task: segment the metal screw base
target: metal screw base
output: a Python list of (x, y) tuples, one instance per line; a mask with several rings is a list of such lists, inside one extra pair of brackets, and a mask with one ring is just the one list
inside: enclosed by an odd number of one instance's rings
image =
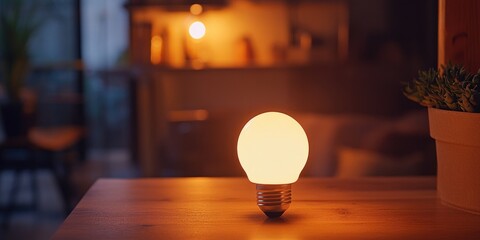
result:
[(290, 205), (291, 201), (291, 184), (272, 185), (260, 184), (256, 184), (257, 196), (257, 204), (262, 211), (270, 218), (274, 218), (279, 217), (287, 210)]

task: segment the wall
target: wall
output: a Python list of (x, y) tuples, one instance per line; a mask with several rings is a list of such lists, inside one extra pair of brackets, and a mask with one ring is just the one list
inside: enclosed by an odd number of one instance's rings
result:
[(163, 91), (168, 108), (172, 110), (205, 109), (212, 111), (246, 111), (261, 108), (284, 108), (288, 107), (291, 101), (288, 89), (289, 73), (289, 69), (271, 68), (256, 68), (254, 69), (217, 69), (193, 70), (182, 70), (158, 71), (156, 75), (155, 80), (163, 82), (165, 88)]
[[(407, 67), (395, 66), (384, 66), (365, 64), (359, 65), (321, 65), (298, 67), (270, 68), (218, 69), (193, 70), (189, 69), (154, 69), (149, 74), (152, 78), (148, 81), (141, 82), (149, 85), (142, 88), (151, 98), (143, 100), (141, 112), (148, 114), (140, 127), (151, 136), (141, 144), (143, 148), (150, 144), (150, 150), (144, 150), (153, 154), (147, 164), (154, 174), (178, 176), (217, 176), (240, 175), (241, 170), (236, 159), (236, 142), (241, 128), (252, 116), (265, 111), (279, 111), (289, 113), (295, 116), (303, 116), (307, 114), (314, 114), (320, 119), (329, 119), (332, 127), (340, 118), (355, 125), (357, 119), (391, 119), (404, 115), (408, 110), (420, 108), (415, 104), (411, 103), (402, 95), (400, 82), (409, 78), (412, 74)], [(326, 160), (329, 156), (315, 159), (309, 164), (309, 174), (319, 174), (323, 176), (333, 175), (332, 159)], [(187, 117), (180, 120), (171, 118), (173, 112), (184, 111), (194, 113), (195, 110), (206, 110), (207, 118)], [(322, 151), (327, 148), (318, 145), (319, 141), (312, 139), (315, 151), (312, 156), (321, 156), (325, 155)], [(336, 133), (340, 129), (336, 128), (328, 132), (315, 134), (319, 135)], [(356, 139), (358, 134), (354, 133), (345, 134), (353, 134), (346, 139)]]
[[(143, 81), (139, 96), (141, 100), (142, 116), (139, 126), (146, 135), (140, 141), (140, 146), (146, 148), (143, 152), (149, 154), (149, 168), (153, 168), (153, 174), (173, 174), (167, 169), (184, 169), (186, 175), (228, 175), (239, 169), (236, 165), (235, 143), (242, 125), (252, 116), (263, 111), (275, 110), (290, 113), (309, 113), (335, 117), (346, 114), (355, 116), (366, 115), (372, 117), (397, 117), (418, 106), (408, 101), (401, 93), (401, 82), (410, 80), (418, 69), (415, 54), (409, 54), (401, 48), (402, 39), (392, 38), (382, 45), (375, 41), (377, 34), (382, 38), (395, 31), (389, 20), (391, 1), (378, 0), (370, 4), (349, 0), (350, 8), (335, 6), (336, 1), (301, 1), (305, 4), (284, 5), (285, 1), (234, 1), (226, 8), (208, 10), (200, 16), (207, 26), (206, 44), (198, 43), (199, 49), (206, 46), (208, 61), (202, 70), (194, 70), (185, 64), (184, 48), (187, 25), (194, 19), (187, 13), (167, 11), (159, 7), (137, 7), (132, 9), (133, 24), (146, 23), (151, 25), (152, 36), (162, 35), (167, 37), (168, 66), (150, 67), (144, 74), (150, 80)], [(315, 54), (326, 49), (333, 52), (323, 53), (315, 61), (279, 62), (273, 47), (280, 46), (280, 52), (287, 55), (299, 45), (294, 38), (295, 32), (310, 31), (312, 39), (310, 54)], [(255, 64), (244, 66), (239, 65), (236, 43), (245, 34), (249, 34), (253, 43), (256, 57)], [(169, 115), (172, 111), (205, 109), (209, 113), (208, 120), (171, 121)], [(338, 47), (341, 34), (338, 27), (344, 20), (348, 22), (345, 37), (356, 44), (355, 49), (348, 51), (349, 57), (340, 61)], [(202, 170), (200, 162), (208, 162), (216, 168)], [(339, 12), (347, 10), (347, 17), (339, 17)], [(147, 28), (145, 39), (150, 40), (150, 32)], [(402, 14), (394, 15), (402, 17), (409, 13), (402, 10)], [(432, 47), (423, 43), (422, 48)], [(256, 12), (257, 7), (265, 11)]]

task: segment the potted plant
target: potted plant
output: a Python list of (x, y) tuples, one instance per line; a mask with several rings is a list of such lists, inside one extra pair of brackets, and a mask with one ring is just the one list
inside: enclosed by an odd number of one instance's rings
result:
[(480, 71), (476, 73), (470, 73), (460, 66), (449, 64), (445, 66), (441, 66), (440, 70), (432, 69), (425, 71), (420, 71), (418, 77), (411, 82), (405, 84), (403, 91), (408, 98), (428, 108), (430, 131), (430, 135), (436, 140), (437, 164), (437, 188), (439, 197), (444, 204), (474, 213), (480, 214)]
[(7, 137), (14, 137), (25, 134), (26, 128), (26, 115), (32, 115), (27, 110), (31, 110), (32, 106), (26, 106), (27, 104), (32, 105), (30, 96), (25, 96), (24, 86), (24, 82), (29, 70), (29, 41), (45, 20), (48, 14), (40, 15), (38, 10), (41, 8), (40, 1), (10, 0), (2, 0), (0, 3), (0, 82), (3, 88), (3, 97), (0, 101), (0, 119)]

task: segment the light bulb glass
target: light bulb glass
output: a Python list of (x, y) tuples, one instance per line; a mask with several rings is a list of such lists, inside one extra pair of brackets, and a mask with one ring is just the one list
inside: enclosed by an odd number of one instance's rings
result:
[(309, 149), (307, 135), (299, 123), (291, 117), (285, 114), (277, 112), (267, 112), (256, 116), (247, 123), (242, 130), (239, 137), (237, 146), (238, 156), (241, 164), (251, 182), (258, 184), (288, 184), (296, 182), (307, 161)]
[(196, 21), (192, 23), (189, 28), (189, 33), (191, 37), (195, 39), (199, 39), (203, 38), (206, 32), (206, 28), (204, 24), (200, 21)]

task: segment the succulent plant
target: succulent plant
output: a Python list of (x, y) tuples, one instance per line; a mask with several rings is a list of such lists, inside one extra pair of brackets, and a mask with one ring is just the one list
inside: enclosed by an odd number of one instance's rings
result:
[(472, 112), (480, 112), (480, 70), (474, 74), (467, 71), (464, 67), (458, 65), (449, 64), (442, 66), (440, 70), (435, 69), (423, 70), (419, 71), (417, 78), (410, 82), (404, 84), (403, 92), (406, 97), (413, 101), (418, 103), (423, 106), (455, 111)]

